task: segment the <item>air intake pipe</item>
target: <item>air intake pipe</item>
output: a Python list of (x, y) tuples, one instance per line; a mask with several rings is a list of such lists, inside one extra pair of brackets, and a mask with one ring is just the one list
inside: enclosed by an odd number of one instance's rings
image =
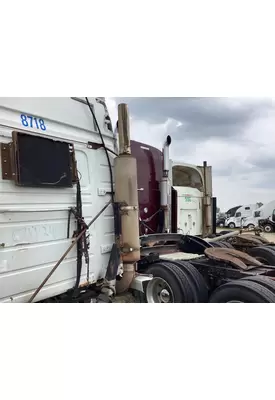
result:
[(170, 164), (169, 149), (172, 140), (170, 136), (168, 135), (165, 142), (164, 141), (163, 152), (163, 170), (162, 179), (160, 184), (161, 200), (161, 208), (163, 209), (164, 213), (164, 232), (170, 233), (170, 193), (169, 176)]

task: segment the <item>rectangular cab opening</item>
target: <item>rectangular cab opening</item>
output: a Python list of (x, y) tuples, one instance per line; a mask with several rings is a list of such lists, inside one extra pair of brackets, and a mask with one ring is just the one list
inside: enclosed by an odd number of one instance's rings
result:
[(67, 142), (55, 140), (20, 132), (12, 132), (13, 142), (8, 144), (2, 144), (2, 154), (6, 154), (5, 158), (2, 158), (2, 163), (3, 179), (15, 180), (16, 185), (28, 187), (46, 187), (63, 188), (72, 187), (77, 179), (77, 171), (73, 144)]

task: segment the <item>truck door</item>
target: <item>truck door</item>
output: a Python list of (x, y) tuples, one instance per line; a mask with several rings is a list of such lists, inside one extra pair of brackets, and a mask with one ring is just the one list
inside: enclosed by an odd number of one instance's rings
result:
[(178, 218), (178, 229), (179, 233), (194, 235), (198, 234), (197, 233), (197, 205), (190, 195), (182, 194), (178, 194), (178, 209), (179, 213)]
[(241, 212), (237, 212), (235, 216), (235, 226), (239, 228), (240, 226), (241, 228), (242, 220), (242, 214)]

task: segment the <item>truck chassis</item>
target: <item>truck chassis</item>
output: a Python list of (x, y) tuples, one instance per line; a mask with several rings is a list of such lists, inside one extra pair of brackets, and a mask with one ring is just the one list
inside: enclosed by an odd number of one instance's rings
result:
[[(202, 238), (193, 236), (176, 234), (154, 234), (141, 237), (141, 253), (142, 257), (139, 263), (139, 272), (149, 272), (153, 270), (151, 266), (156, 265), (160, 270), (161, 266), (167, 269), (173, 265), (180, 269), (185, 275), (186, 281), (184, 285), (181, 279), (183, 295), (188, 301), (181, 302), (214, 302), (218, 291), (224, 288), (232, 291), (232, 285), (242, 289), (243, 296), (246, 296), (245, 290), (255, 291), (260, 290), (272, 292), (272, 298), (275, 294), (275, 249), (272, 244), (258, 238), (249, 242), (249, 238), (243, 241), (234, 240), (239, 246), (238, 250), (234, 248), (229, 242), (208, 242)], [(268, 264), (265, 259), (259, 257), (251, 256), (247, 253), (260, 249), (271, 254), (274, 260), (274, 265)], [(186, 288), (188, 284), (193, 288), (193, 298)], [(194, 278), (197, 279), (196, 288), (194, 288)], [(203, 280), (198, 281), (198, 273)], [(193, 283), (189, 276), (193, 275)], [(247, 250), (247, 252), (242, 252), (239, 250)], [(261, 293), (264, 297), (267, 293)], [(236, 302), (247, 302), (245, 301), (233, 301)], [(207, 290), (207, 296), (204, 294)], [(203, 296), (200, 295), (202, 290)], [(250, 243), (250, 247), (246, 244)]]

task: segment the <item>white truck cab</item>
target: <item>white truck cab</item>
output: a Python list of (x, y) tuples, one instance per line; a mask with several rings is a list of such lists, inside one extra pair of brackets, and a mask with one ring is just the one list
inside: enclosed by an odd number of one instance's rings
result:
[[(82, 210), (84, 219), (89, 222), (110, 199), (111, 187), (109, 168), (94, 119), (84, 98), (14, 98), (0, 98), (0, 134), (1, 138), (0, 181), (0, 234), (1, 238), (0, 259), (0, 302), (26, 302), (70, 244), (78, 223), (73, 215), (69, 219), (69, 209), (76, 207), (76, 188), (73, 184), (77, 176), (80, 177), (81, 185)], [(105, 274), (114, 237), (113, 206), (109, 206), (103, 214), (90, 228), (89, 265), (83, 262), (79, 282), (80, 286), (100, 280)], [(77, 250), (74, 248), (38, 294), (36, 301), (56, 296), (72, 288), (77, 280), (77, 270), (76, 266)], [(102, 98), (89, 98), (107, 147), (111, 150), (115, 150), (115, 142), (107, 109)], [(42, 157), (45, 162), (45, 169), (38, 162)], [(111, 163), (114, 157), (110, 155)]]
[(212, 167), (206, 164), (203, 166), (198, 166), (181, 162), (177, 160), (170, 161), (171, 180), (173, 188), (177, 191), (177, 211), (178, 233), (191, 235), (202, 236), (211, 233), (212, 225), (212, 206), (211, 202), (212, 196)]
[(251, 217), (247, 218), (246, 223), (249, 224), (253, 224), (253, 226), (257, 227), (258, 225), (259, 220), (271, 218), (273, 214), (273, 212), (275, 208), (275, 200), (272, 201), (266, 204), (264, 204), (260, 207), (256, 209)]
[(247, 228), (256, 226), (248, 219), (253, 215), (253, 212), (258, 208), (258, 204), (248, 204), (242, 206), (237, 209), (234, 216), (227, 218), (225, 222), (225, 226), (231, 228)]

